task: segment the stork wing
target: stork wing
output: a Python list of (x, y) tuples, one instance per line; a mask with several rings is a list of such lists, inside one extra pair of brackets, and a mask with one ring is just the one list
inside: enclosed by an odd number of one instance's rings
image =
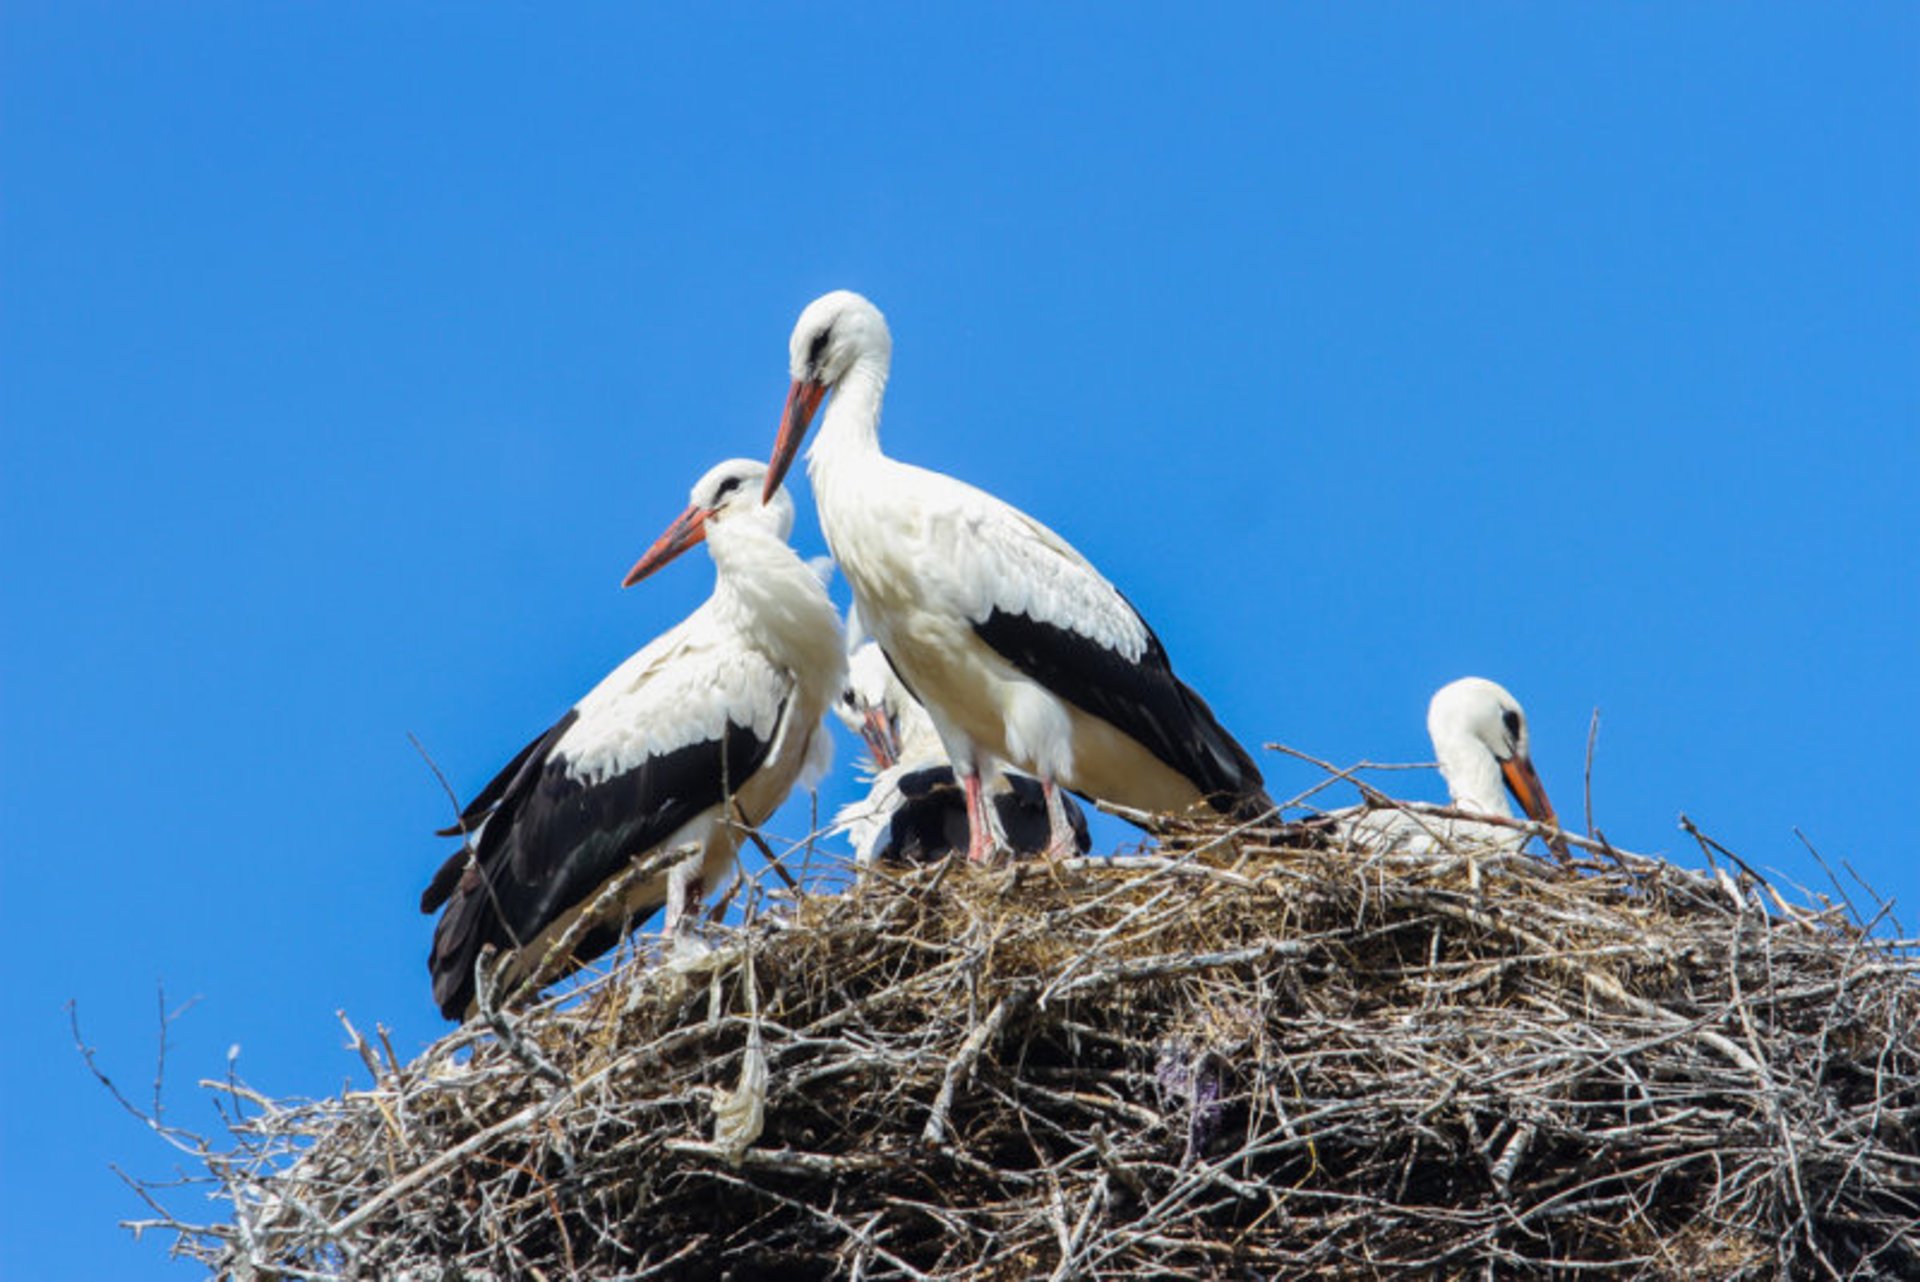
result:
[(695, 627), (698, 615), (624, 663), (511, 766), (476, 837), (441, 869), (422, 903), (453, 897), (438, 927), (430, 960), (436, 999), (453, 1018), (470, 1002), (472, 962), (484, 944), (518, 948), (595, 893), (636, 855), (655, 847), (692, 819), (721, 803), (766, 762), (792, 693), (791, 679), (762, 655)]
[[(454, 824), (434, 831), (436, 836), (453, 837), (475, 833), (506, 792), (515, 786), (529, 763), (544, 760), (554, 741), (570, 727), (578, 714), (570, 710), (560, 721), (529, 742), (467, 804)], [(427, 903), (423, 897), (422, 911), (432, 911), (438, 903)]]
[(1244, 812), (1265, 808), (1262, 776), (1249, 754), (1218, 721), (1204, 700), (1174, 675), (1162, 643), (1131, 603), (1070, 544), (1039, 522), (982, 491), (970, 490), (959, 527), (945, 541), (954, 559), (951, 577), (977, 636), (1014, 667), (1072, 705), (1115, 726), (1191, 782), (1218, 810)]
[(941, 539), (953, 555), (954, 585), (966, 615), (977, 624), (995, 613), (1021, 615), (1077, 633), (1130, 663), (1156, 652), (1164, 666), (1164, 654), (1150, 627), (1118, 589), (1069, 543), (1040, 522), (984, 492), (967, 487), (970, 501), (962, 508), (958, 525)]

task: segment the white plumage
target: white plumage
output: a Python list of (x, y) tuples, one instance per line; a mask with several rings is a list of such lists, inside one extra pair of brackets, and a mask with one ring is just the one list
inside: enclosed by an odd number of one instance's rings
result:
[(571, 778), (589, 787), (625, 773), (645, 761), (697, 741), (720, 739), (728, 722), (747, 728), (759, 739), (771, 739), (792, 682), (764, 650), (737, 644), (737, 634), (717, 618), (713, 597), (691, 616), (621, 664), (575, 705), (580, 718), (555, 746)]
[[(1530, 819), (1554, 827), (1558, 821), (1531, 759), (1529, 727), (1520, 704), (1503, 686), (1483, 678), (1467, 676), (1441, 687), (1430, 700), (1427, 723), (1440, 771), (1455, 809), (1502, 819), (1514, 818), (1508, 799), (1509, 791)], [(1517, 850), (1524, 845), (1528, 834), (1511, 826), (1393, 809), (1358, 808), (1337, 814), (1342, 833), (1355, 843), (1379, 850), (1427, 851), (1440, 847), (1487, 847)]]
[(468, 838), (421, 897), (424, 912), (446, 905), (430, 959), (436, 1002), (453, 1018), (471, 1006), (473, 960), (485, 943), (515, 951), (506, 983), (522, 982), (609, 882), (656, 851), (687, 850), (668, 873), (638, 881), (605, 918), (591, 923), (573, 959), (580, 963), (616, 944), (627, 923), (665, 903), (670, 934), (702, 892), (729, 868), (745, 829), (765, 821), (803, 777), (823, 772), (832, 749), (820, 722), (844, 679), (844, 650), (838, 620), (819, 575), (788, 546), (794, 506), (784, 489), (761, 503), (765, 468), (753, 460), (731, 460), (710, 470), (693, 488), (691, 504), (632, 570), (626, 583), (637, 582), (697, 542), (706, 541), (717, 569), (713, 594), (692, 614), (617, 667), (477, 795), (452, 833)]
[[(899, 681), (877, 644), (860, 636), (856, 613), (848, 622), (849, 641), (855, 643), (849, 656), (847, 686), (834, 710), (839, 719), (866, 742), (869, 755), (863, 771), (871, 782), (867, 796), (843, 806), (835, 817), (835, 827), (845, 832), (860, 865), (880, 861), (919, 862), (942, 857), (966, 846), (969, 830), (964, 795), (929, 716)], [(982, 788), (999, 831), (1015, 855), (1036, 855), (1046, 850), (1052, 835), (1047, 799), (1038, 781), (1023, 773), (993, 769), (983, 779)], [(1061, 800), (1077, 852), (1085, 853), (1091, 842), (1084, 813), (1070, 796)]]
[(904, 763), (916, 765), (946, 763), (945, 751), (926, 709), (903, 687), (879, 646), (862, 633), (855, 610), (847, 620), (848, 655), (846, 683), (833, 711), (842, 724), (861, 737), (868, 750), (868, 759), (861, 764), (864, 776), (872, 779), (879, 771)]
[[(834, 827), (845, 833), (859, 864), (872, 862), (878, 845), (887, 834), (894, 814), (903, 802), (899, 781), (906, 773), (947, 763), (944, 750), (925, 710), (904, 690), (877, 644), (861, 640), (848, 657), (847, 680), (840, 699), (834, 705), (835, 716), (866, 743), (868, 754), (861, 768), (870, 785), (866, 796), (845, 805), (835, 814)], [(854, 639), (853, 620), (849, 620), (849, 641)]]
[(769, 473), (769, 486), (787, 469), (822, 399), (833, 393), (808, 461), (822, 527), (867, 626), (900, 676), (925, 707), (968, 795), (972, 857), (983, 858), (992, 845), (992, 819), (982, 800), (980, 780), (1000, 760), (1039, 777), (1047, 795), (1057, 851), (1070, 845), (1058, 785), (1145, 811), (1176, 812), (1202, 801), (1243, 815), (1267, 808), (1258, 768), (1200, 699), (1173, 675), (1157, 637), (1115, 587), (1069, 544), (1029, 516), (964, 482), (888, 458), (879, 448), (878, 423), (890, 364), (891, 338), (880, 311), (859, 295), (842, 291), (818, 299), (803, 312), (790, 343), (792, 386)]

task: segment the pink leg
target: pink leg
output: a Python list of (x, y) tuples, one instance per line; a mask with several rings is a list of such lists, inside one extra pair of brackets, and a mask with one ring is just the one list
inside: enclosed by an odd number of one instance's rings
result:
[(1046, 853), (1051, 858), (1059, 859), (1077, 856), (1079, 852), (1076, 836), (1066, 814), (1065, 805), (1056, 784), (1049, 780), (1042, 783), (1049, 821), (1049, 840)]
[(969, 862), (980, 863), (987, 862), (993, 854), (996, 844), (986, 809), (981, 780), (978, 772), (968, 772), (962, 777), (966, 795), (970, 837), (968, 855)]

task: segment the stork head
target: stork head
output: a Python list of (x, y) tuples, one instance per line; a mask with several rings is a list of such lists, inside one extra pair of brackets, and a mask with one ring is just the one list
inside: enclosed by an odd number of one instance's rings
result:
[(802, 312), (790, 340), (790, 387), (764, 490), (769, 496), (784, 478), (824, 397), (862, 361), (877, 364), (883, 372), (890, 361), (891, 337), (884, 316), (870, 301), (856, 293), (839, 289), (815, 300)]
[(783, 487), (774, 487), (770, 498), (763, 503), (760, 495), (767, 468), (756, 460), (734, 458), (721, 463), (706, 472), (691, 489), (689, 506), (676, 518), (628, 573), (621, 586), (632, 586), (709, 536), (709, 531), (733, 522), (751, 522), (764, 528), (784, 542), (790, 535), (794, 519), (793, 501)]
[(835, 715), (864, 741), (876, 771), (891, 768), (900, 758), (902, 745), (899, 711), (891, 694), (898, 687), (887, 659), (876, 642), (864, 641), (852, 649), (848, 657), (847, 682), (840, 699), (834, 706)]
[(1515, 697), (1497, 683), (1476, 676), (1453, 681), (1436, 692), (1429, 705), (1428, 727), (1442, 774), (1455, 804), (1461, 808), (1499, 816), (1512, 815), (1501, 791), (1502, 783), (1529, 818), (1552, 826), (1558, 821), (1530, 758), (1526, 717)]

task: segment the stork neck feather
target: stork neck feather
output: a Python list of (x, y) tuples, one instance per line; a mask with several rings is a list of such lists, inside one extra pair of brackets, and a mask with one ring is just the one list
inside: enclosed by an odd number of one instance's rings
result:
[(1499, 763), (1490, 748), (1476, 736), (1465, 731), (1436, 738), (1434, 743), (1441, 773), (1447, 784), (1453, 804), (1460, 809), (1502, 818), (1513, 818), (1507, 798)]
[(880, 454), (879, 425), (888, 372), (884, 359), (868, 354), (860, 357), (851, 368), (833, 387), (816, 437), (808, 452), (810, 476), (832, 466), (834, 459), (852, 454)]
[(821, 704), (843, 681), (845, 659), (838, 615), (817, 575), (781, 537), (751, 521), (730, 521), (710, 527), (708, 542), (717, 573), (710, 607), (729, 627), (781, 666), (803, 677), (802, 686), (818, 687)]

